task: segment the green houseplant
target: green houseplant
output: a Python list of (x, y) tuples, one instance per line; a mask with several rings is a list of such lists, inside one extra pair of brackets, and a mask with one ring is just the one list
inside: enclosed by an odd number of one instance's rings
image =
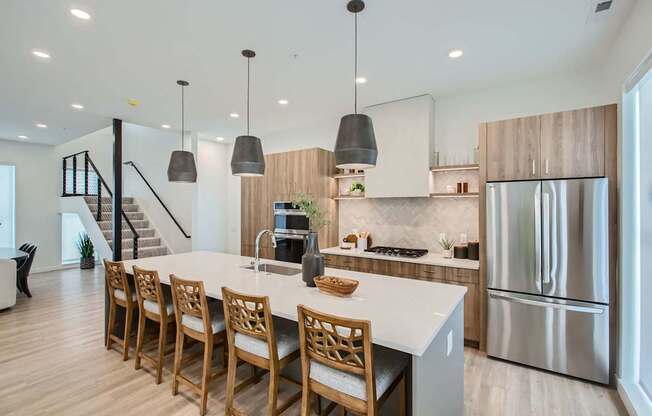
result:
[(308, 287), (315, 287), (314, 278), (324, 274), (324, 257), (319, 251), (318, 236), (317, 231), (324, 226), (331, 222), (326, 218), (326, 213), (320, 208), (312, 195), (301, 193), (297, 193), (292, 202), (292, 206), (303, 211), (308, 218), (309, 222), (309, 232), (306, 238), (305, 245), (305, 250), (302, 259), (302, 278)]
[(94, 268), (95, 264), (95, 252), (93, 244), (89, 236), (85, 233), (80, 233), (76, 243), (77, 248), (80, 254), (80, 269), (90, 269)]
[(443, 249), (443, 253), (442, 253), (444, 258), (452, 258), (453, 256), (453, 248), (455, 244), (455, 240), (451, 240), (447, 239), (444, 235), (440, 239), (439, 243), (442, 249)]
[(365, 190), (365, 184), (361, 182), (353, 181), (351, 185), (349, 190), (351, 195), (360, 195), (364, 194)]

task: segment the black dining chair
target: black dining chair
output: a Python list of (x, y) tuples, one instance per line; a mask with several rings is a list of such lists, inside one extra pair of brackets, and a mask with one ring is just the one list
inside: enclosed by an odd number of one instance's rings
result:
[(17, 265), (17, 287), (20, 291), (26, 295), (31, 298), (32, 296), (28, 286), (28, 279), (37, 248), (35, 245), (27, 244), (23, 244), (20, 248), (21, 251), (25, 251), (29, 255)]

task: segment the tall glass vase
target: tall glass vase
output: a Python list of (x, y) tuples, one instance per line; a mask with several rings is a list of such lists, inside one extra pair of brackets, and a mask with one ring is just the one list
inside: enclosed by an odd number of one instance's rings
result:
[(324, 259), (323, 255), (319, 253), (318, 234), (311, 231), (308, 235), (306, 241), (306, 249), (304, 254), (302, 257), (302, 278), (308, 287), (315, 287), (314, 278), (324, 274)]

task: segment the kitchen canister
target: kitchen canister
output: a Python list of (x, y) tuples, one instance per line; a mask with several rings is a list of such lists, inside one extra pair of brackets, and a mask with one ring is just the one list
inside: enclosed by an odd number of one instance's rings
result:
[(458, 245), (454, 246), (454, 258), (459, 259), (467, 259), (468, 257), (468, 247), (465, 245)]
[(479, 260), (479, 242), (477, 241), (472, 241), (468, 243), (468, 259), (473, 260)]

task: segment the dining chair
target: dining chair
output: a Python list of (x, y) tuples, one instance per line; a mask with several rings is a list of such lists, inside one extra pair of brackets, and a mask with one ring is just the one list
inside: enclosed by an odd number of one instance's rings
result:
[(406, 372), (409, 359), (404, 353), (373, 345), (372, 342), (370, 321), (345, 318), (327, 314), (299, 305), (298, 315), (303, 386), (301, 416), (310, 415), (310, 400), (313, 393), (330, 400), (332, 404), (324, 413), (329, 414), (335, 404), (341, 406), (343, 415), (347, 410), (357, 414), (376, 416), (381, 406), (397, 387), (399, 391), (399, 416), (406, 416)]
[[(123, 362), (128, 359), (132, 320), (134, 311), (137, 307), (137, 295), (132, 291), (122, 262), (112, 262), (104, 259), (106, 285), (109, 295), (109, 318), (106, 342), (106, 349), (109, 350), (114, 342), (122, 345)], [(114, 334), (117, 308), (119, 306), (125, 309), (124, 335), (122, 339)]]
[[(175, 322), (173, 317), (174, 313), (173, 303), (170, 294), (166, 297), (159, 278), (157, 271), (146, 270), (133, 266), (133, 272), (139, 311), (138, 327), (135, 356), (135, 370), (141, 369), (141, 360), (145, 360), (156, 368), (156, 384), (160, 384), (162, 380), (162, 371), (164, 359), (166, 352), (166, 345), (168, 325)], [(151, 356), (142, 351), (147, 319), (159, 324), (158, 349), (156, 357)]]
[(269, 384), (266, 414), (270, 416), (280, 415), (301, 398), (301, 391), (292, 396), (277, 408), (279, 385), (281, 379), (294, 383), (300, 387), (301, 383), (281, 374), (281, 370), (289, 364), (300, 357), (297, 325), (293, 322), (272, 318), (268, 296), (254, 296), (238, 293), (223, 286), (222, 295), (228, 340), (229, 353), (225, 415), (238, 415), (243, 413), (234, 408), (234, 399), (236, 392), (258, 380), (254, 369), (254, 375), (235, 386), (238, 359), (269, 372)]
[[(224, 317), (218, 302), (208, 302), (205, 292), (203, 282), (199, 281), (183, 280), (174, 275), (170, 275), (172, 294), (177, 331), (175, 347), (174, 370), (172, 389), (172, 395), (178, 394), (178, 384), (182, 383), (200, 396), (200, 415), (204, 416), (206, 412), (208, 393), (208, 383), (220, 376), (226, 374), (226, 361), (223, 362), (223, 368), (212, 374), (212, 358), (214, 346), (223, 346), (225, 351), (227, 342)], [(180, 373), (184, 346), (184, 338), (187, 336), (202, 343), (204, 347), (203, 365), (201, 383), (195, 383)]]
[(29, 255), (21, 261), (17, 266), (17, 273), (16, 286), (20, 291), (26, 295), (31, 298), (32, 296), (31, 292), (28, 285), (28, 279), (31, 269), (37, 248), (37, 245), (27, 244), (23, 244), (20, 248), (21, 251), (25, 251)]

